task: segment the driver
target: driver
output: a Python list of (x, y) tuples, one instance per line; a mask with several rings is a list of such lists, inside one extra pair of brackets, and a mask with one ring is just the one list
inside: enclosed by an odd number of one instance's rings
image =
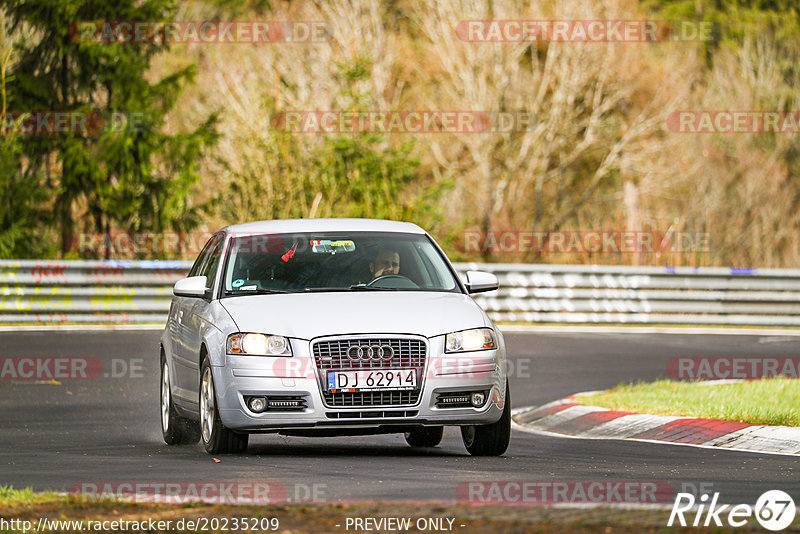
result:
[(372, 278), (374, 280), (381, 276), (392, 274), (399, 275), (400, 263), (400, 254), (395, 250), (387, 248), (380, 248), (374, 258), (369, 264), (369, 267)]

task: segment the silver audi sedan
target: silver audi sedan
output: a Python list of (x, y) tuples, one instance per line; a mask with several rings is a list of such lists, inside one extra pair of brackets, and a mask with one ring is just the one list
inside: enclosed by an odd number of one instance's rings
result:
[(300, 219), (248, 223), (225, 227), (210, 238), (186, 277), (176, 283), (167, 323), (160, 340), (161, 384), (161, 421), (164, 440), (169, 445), (202, 442), (210, 454), (245, 452), (251, 432), (303, 436), (343, 436), (402, 432), (412, 447), (434, 447), (440, 443), (445, 425), (460, 426), (464, 445), (472, 455), (502, 455), (510, 440), (511, 407), (503, 336), (469, 294), (498, 289), (495, 275), (469, 270), (462, 281), (436, 242), (421, 228), (411, 223), (361, 219)]

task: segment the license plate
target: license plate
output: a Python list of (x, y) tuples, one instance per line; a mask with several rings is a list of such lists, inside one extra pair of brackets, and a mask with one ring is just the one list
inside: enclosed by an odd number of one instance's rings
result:
[(327, 388), (331, 391), (368, 391), (391, 390), (407, 390), (416, 389), (417, 383), (416, 371), (412, 369), (370, 369), (366, 370), (327, 371)]

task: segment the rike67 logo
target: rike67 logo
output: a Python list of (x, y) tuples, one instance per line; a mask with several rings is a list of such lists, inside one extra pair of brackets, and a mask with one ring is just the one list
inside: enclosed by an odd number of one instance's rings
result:
[[(771, 531), (779, 531), (788, 527), (793, 523), (796, 513), (796, 508), (793, 499), (786, 493), (780, 490), (770, 490), (761, 495), (756, 502), (755, 506), (744, 504), (732, 505), (728, 504), (718, 505), (719, 493), (715, 492), (710, 501), (708, 494), (701, 495), (698, 503), (692, 493), (678, 493), (668, 521), (667, 526), (673, 526), (676, 519), (679, 525), (684, 527), (689, 526), (701, 527), (718, 526), (741, 527), (747, 525), (753, 517), (764, 528)], [(689, 518), (688, 524), (685, 515)]]

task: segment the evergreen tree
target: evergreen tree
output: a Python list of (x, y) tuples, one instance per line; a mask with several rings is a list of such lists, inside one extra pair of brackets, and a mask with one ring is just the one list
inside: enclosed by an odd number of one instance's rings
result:
[[(94, 21), (162, 21), (174, 18), (175, 8), (171, 0), (136, 1), (132, 0), (0, 0), (0, 6), (6, 10), (13, 32), (27, 37), (18, 39), (16, 45), (18, 59), (15, 70), (15, 90), (8, 109), (24, 111), (52, 110), (86, 112), (90, 118), (99, 113), (105, 126), (99, 131), (79, 131), (55, 135), (20, 135), (22, 152), (31, 169), (46, 176), (49, 194), (52, 198), (52, 224), (59, 230), (62, 253), (67, 251), (80, 220), (82, 230), (107, 232), (114, 227), (129, 231), (162, 231), (175, 228), (185, 230), (197, 223), (196, 209), (188, 204), (192, 187), (199, 179), (197, 167), (202, 151), (216, 141), (216, 116), (211, 116), (191, 132), (174, 135), (163, 134), (164, 117), (174, 107), (184, 83), (192, 81), (194, 65), (184, 68), (156, 82), (149, 81), (147, 75), (152, 57), (170, 45), (157, 42), (97, 42), (88, 38), (80, 23)], [(122, 118), (115, 128), (110, 128), (114, 118)]]
[(14, 78), (10, 71), (13, 62), (12, 48), (8, 38), (5, 13), (0, 8), (0, 258), (44, 256), (51, 252), (46, 239), (42, 239), (43, 226), (42, 222), (44, 214), (34, 206), (44, 200), (44, 192), (40, 186), (37, 174), (30, 169), (24, 169), (22, 162), (22, 148), (19, 137), (14, 133), (14, 123), (7, 125), (5, 118), (8, 111), (8, 102), (11, 95)]

